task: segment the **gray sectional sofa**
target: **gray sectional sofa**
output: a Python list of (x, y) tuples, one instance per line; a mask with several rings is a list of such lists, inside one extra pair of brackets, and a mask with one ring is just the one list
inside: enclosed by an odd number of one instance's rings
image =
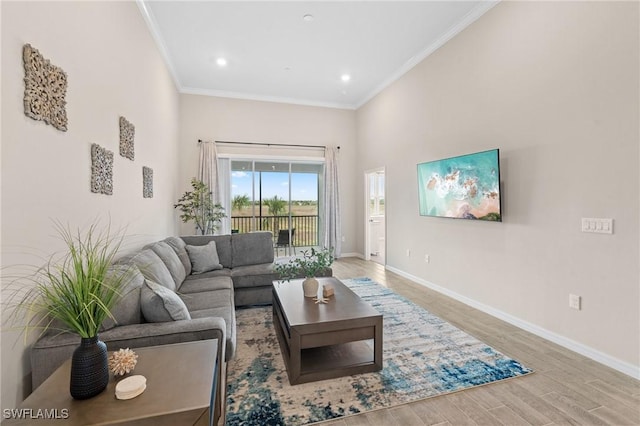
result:
[[(105, 321), (100, 336), (110, 350), (140, 347), (216, 338), (225, 345), (219, 345), (219, 359), (228, 360), (234, 356), (236, 336), (235, 307), (271, 303), (272, 281), (278, 277), (274, 272), (273, 238), (270, 232), (249, 233), (215, 236), (196, 236), (172, 237), (146, 246), (140, 251), (124, 256), (114, 267), (112, 273), (122, 273), (123, 265), (134, 265), (122, 298), (113, 310), (115, 320)], [(76, 334), (51, 331), (34, 343), (31, 352), (32, 384), (34, 390), (59, 366), (70, 357), (81, 340)]]

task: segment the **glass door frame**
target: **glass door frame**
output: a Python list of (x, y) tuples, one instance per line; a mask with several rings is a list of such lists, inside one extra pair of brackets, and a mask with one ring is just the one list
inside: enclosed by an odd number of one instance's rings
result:
[[(325, 162), (324, 158), (320, 157), (267, 156), (263, 155), (249, 155), (243, 154), (239, 155), (223, 154), (219, 158), (228, 158), (230, 162), (230, 173), (234, 173), (233, 166), (233, 162), (246, 162), (251, 164), (251, 170), (245, 171), (252, 174), (252, 180), (251, 195), (252, 199), (251, 222), (251, 231), (258, 231), (262, 230), (261, 216), (257, 210), (262, 208), (263, 201), (262, 194), (259, 187), (257, 189), (256, 174), (263, 172), (256, 169), (256, 164), (263, 163), (277, 163), (287, 165), (288, 181), (288, 200), (287, 198), (288, 216), (289, 242), (293, 239), (292, 233), (293, 215), (292, 184), (294, 183), (292, 177), (294, 173), (301, 173), (294, 170), (295, 166), (301, 164), (307, 164), (320, 166), (322, 170), (318, 173), (317, 192), (317, 216), (318, 220), (316, 232), (317, 232), (317, 246), (321, 245), (321, 237), (323, 233), (325, 221), (324, 214), (324, 198), (325, 190), (324, 186)], [(228, 197), (228, 205), (232, 207), (233, 191), (230, 186)], [(290, 256), (294, 254), (295, 249), (290, 244), (286, 249), (286, 254)], [(273, 228), (274, 238), (274, 245), (277, 240), (277, 235)], [(259, 199), (260, 206), (256, 206), (255, 202)], [(232, 179), (229, 179), (229, 185), (232, 186)], [(231, 212), (228, 219), (231, 221)]]

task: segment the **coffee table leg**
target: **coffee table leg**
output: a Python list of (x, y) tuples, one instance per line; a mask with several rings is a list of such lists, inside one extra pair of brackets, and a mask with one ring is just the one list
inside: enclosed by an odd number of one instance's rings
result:
[(383, 361), (382, 357), (383, 349), (383, 334), (382, 319), (380, 322), (376, 324), (375, 328), (374, 347), (374, 363), (378, 369), (382, 370), (383, 366)]
[(289, 363), (290, 367), (288, 372), (289, 376), (289, 380), (291, 385), (297, 384), (301, 374), (301, 353), (300, 334), (293, 330), (292, 330), (290, 342), (290, 361)]

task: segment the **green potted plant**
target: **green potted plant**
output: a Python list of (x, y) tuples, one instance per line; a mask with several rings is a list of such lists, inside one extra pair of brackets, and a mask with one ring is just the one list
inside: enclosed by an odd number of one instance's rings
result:
[(309, 250), (302, 251), (302, 256), (298, 256), (291, 259), (287, 263), (277, 264), (275, 270), (279, 275), (281, 280), (288, 281), (295, 278), (305, 278), (303, 282), (304, 297), (316, 297), (319, 286), (316, 276), (327, 268), (330, 267), (334, 260), (333, 252), (333, 248), (323, 248), (319, 250), (312, 248)]
[(226, 215), (222, 205), (213, 201), (213, 195), (208, 186), (200, 180), (192, 177), (191, 184), (193, 191), (186, 191), (174, 206), (174, 208), (179, 208), (182, 213), (180, 217), (184, 223), (191, 221), (195, 222), (197, 232), (199, 232), (203, 235), (213, 234), (219, 227), (219, 223)]
[(35, 273), (13, 279), (13, 283), (17, 288), (11, 298), (17, 303), (8, 302), (14, 308), (11, 314), (14, 322), (19, 322), (26, 333), (39, 328), (43, 333), (49, 329), (58, 329), (62, 332), (73, 332), (80, 336), (81, 342), (72, 357), (70, 392), (75, 399), (86, 399), (97, 395), (106, 388), (109, 378), (107, 351), (106, 345), (99, 338), (98, 334), (103, 321), (108, 317), (114, 318), (111, 312), (130, 276), (130, 267), (124, 266), (117, 271), (110, 270), (124, 235), (111, 236), (110, 227), (99, 229), (97, 224), (92, 224), (84, 233), (71, 231), (69, 227), (56, 222), (56, 229), (66, 248), (65, 253), (51, 256), (45, 265), (36, 269)]

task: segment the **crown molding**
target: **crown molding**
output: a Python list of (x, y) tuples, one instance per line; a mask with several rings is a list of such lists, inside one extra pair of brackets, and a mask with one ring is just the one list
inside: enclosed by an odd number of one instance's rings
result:
[(165, 43), (159, 32), (157, 22), (149, 8), (148, 9), (145, 0), (136, 0), (136, 3), (145, 21), (150, 32), (171, 75), (175, 85), (180, 93), (182, 89), (182, 85), (179, 79), (174, 65), (171, 60)]
[(412, 57), (402, 66), (355, 105), (355, 109), (358, 109), (369, 101), (433, 53), (491, 9), (497, 5), (502, 0), (489, 0), (481, 3), (468, 13), (448, 31), (419, 53)]
[(315, 101), (293, 98), (251, 94), (239, 92), (223, 91), (219, 90), (203, 89), (187, 87), (183, 87), (179, 92), (183, 94), (187, 94), (217, 97), (269, 102), (292, 104), (305, 106), (352, 110), (356, 109), (354, 105), (350, 104), (345, 104)]
[(418, 54), (414, 56), (356, 104), (349, 104), (326, 102), (294, 98), (273, 96), (208, 89), (202, 89), (183, 86), (176, 72), (176, 68), (171, 60), (165, 43), (159, 32), (157, 23), (151, 11), (146, 4), (146, 0), (135, 0), (171, 75), (179, 93), (268, 102), (283, 103), (315, 107), (356, 110), (365, 104), (450, 40), (478, 19), (485, 13), (498, 4), (502, 0), (490, 0), (482, 2), (467, 14), (448, 31)]

